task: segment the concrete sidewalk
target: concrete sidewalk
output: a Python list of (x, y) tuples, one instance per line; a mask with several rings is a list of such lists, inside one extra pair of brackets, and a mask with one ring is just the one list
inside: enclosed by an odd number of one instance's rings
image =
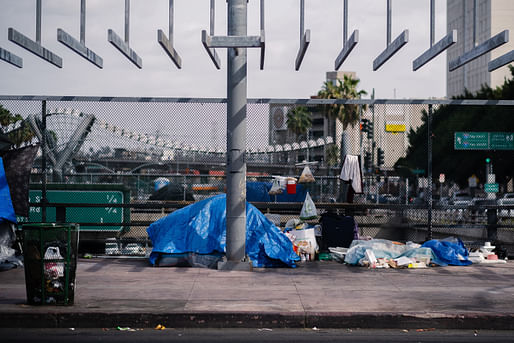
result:
[(344, 265), (333, 261), (306, 262), (293, 269), (256, 269), (252, 272), (234, 271), (221, 271), (197, 268), (154, 268), (144, 259), (115, 259), (95, 258), (78, 260), (74, 306), (26, 306), (25, 280), (23, 268), (0, 272), (0, 327), (130, 327), (134, 328), (153, 327), (160, 324), (170, 327), (242, 327), (275, 328), (279, 327), (298, 328), (398, 328), (497, 329), (514, 330), (514, 262), (510, 261), (506, 264), (439, 267), (423, 269), (369, 269)]

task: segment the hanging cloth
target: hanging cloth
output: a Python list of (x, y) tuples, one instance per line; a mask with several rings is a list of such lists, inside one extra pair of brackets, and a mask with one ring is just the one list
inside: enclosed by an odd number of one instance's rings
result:
[(361, 172), (359, 164), (359, 160), (358, 156), (352, 155), (346, 155), (342, 168), (340, 176), (341, 180), (350, 182), (351, 180), (351, 185), (355, 193), (362, 193), (362, 181)]

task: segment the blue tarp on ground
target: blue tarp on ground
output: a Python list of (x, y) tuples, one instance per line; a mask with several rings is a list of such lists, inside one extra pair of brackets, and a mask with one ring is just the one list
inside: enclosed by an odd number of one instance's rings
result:
[[(225, 252), (226, 240), (226, 194), (221, 194), (193, 204), (176, 211), (152, 224), (146, 229), (153, 245), (153, 249), (149, 261), (154, 265), (161, 254), (181, 254), (186, 253), (209, 254), (221, 252)], [(291, 241), (253, 205), (247, 203), (246, 218), (246, 253), (252, 261), (254, 267), (264, 267), (287, 266), (294, 267), (299, 258), (294, 251)]]
[(13, 206), (10, 192), (5, 172), (2, 158), (0, 158), (0, 222), (7, 221), (14, 223), (18, 222), (17, 221)]
[(468, 251), (464, 245), (461, 239), (452, 237), (447, 239), (439, 240), (430, 240), (424, 243), (421, 247), (431, 248), (435, 256), (432, 260), (435, 263), (441, 266), (453, 265), (460, 266), (465, 266), (473, 264), (468, 258)]
[(307, 192), (306, 188), (301, 184), (296, 185), (296, 194), (289, 194), (284, 190), (282, 194), (276, 195), (276, 200), (274, 195), (269, 195), (268, 193), (272, 186), (272, 182), (247, 182), (247, 202), (304, 202)]

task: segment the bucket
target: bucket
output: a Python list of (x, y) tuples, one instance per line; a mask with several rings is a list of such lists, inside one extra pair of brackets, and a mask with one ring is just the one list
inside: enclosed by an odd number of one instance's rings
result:
[(296, 184), (294, 180), (288, 180), (287, 183), (286, 187), (287, 191), (287, 194), (296, 194)]

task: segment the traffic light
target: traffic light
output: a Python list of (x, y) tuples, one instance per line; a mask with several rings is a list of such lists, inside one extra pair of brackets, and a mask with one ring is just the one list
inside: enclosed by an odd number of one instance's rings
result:
[(365, 169), (367, 170), (371, 169), (372, 165), (371, 154), (370, 152), (365, 152), (364, 163)]
[(362, 132), (367, 132), (367, 126), (368, 120), (366, 119), (362, 119), (361, 121), (360, 128)]
[(377, 148), (377, 164), (380, 166), (384, 164), (384, 152), (381, 148)]
[(374, 126), (373, 122), (369, 122), (368, 124), (368, 128), (367, 135), (368, 139), (373, 139), (374, 135)]
[(491, 161), (491, 160), (488, 156), (485, 160), (486, 163), (490, 163)]

